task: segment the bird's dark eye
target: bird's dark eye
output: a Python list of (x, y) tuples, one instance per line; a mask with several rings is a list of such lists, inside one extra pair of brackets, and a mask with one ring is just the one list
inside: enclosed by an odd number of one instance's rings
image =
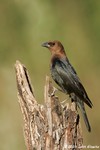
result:
[(50, 42), (47, 44), (51, 47), (53, 47), (55, 44), (55, 42)]
[(50, 42), (50, 45), (51, 47), (55, 45), (55, 43), (54, 42)]
[(56, 43), (52, 43), (52, 46), (56, 45), (54, 44)]

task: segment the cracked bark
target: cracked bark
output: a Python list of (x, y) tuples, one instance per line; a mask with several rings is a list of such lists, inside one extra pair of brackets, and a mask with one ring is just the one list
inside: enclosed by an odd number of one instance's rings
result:
[(18, 61), (16, 61), (15, 68), (16, 73), (16, 77), (18, 93), (18, 101), (20, 105), (21, 110), (24, 122), (24, 137), (27, 150), (76, 150), (80, 150), (83, 143), (83, 140), (82, 133), (80, 125), (79, 114), (78, 114), (74, 103), (70, 104), (72, 105), (70, 107), (68, 103), (64, 104), (61, 104), (58, 97), (55, 94), (55, 89), (52, 84), (52, 83), (47, 75), (46, 77), (46, 81), (44, 91), (44, 105), (39, 105), (35, 97), (34, 92), (28, 72), (25, 66)]

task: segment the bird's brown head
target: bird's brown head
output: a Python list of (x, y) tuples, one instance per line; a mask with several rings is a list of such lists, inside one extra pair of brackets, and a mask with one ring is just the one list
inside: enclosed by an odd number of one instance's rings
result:
[(64, 54), (65, 56), (65, 53), (63, 45), (61, 44), (62, 43), (56, 40), (55, 41), (51, 41), (43, 43), (42, 46), (48, 48), (50, 50), (51, 54), (54, 54), (52, 55), (57, 54)]

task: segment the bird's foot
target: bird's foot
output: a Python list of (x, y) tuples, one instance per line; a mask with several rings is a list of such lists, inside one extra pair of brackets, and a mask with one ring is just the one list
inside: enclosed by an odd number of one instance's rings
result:
[(49, 94), (51, 95), (49, 95), (50, 97), (55, 96), (56, 91), (58, 91), (58, 89), (54, 87), (53, 88), (53, 92)]
[(60, 103), (64, 105), (66, 103), (67, 99), (64, 100)]

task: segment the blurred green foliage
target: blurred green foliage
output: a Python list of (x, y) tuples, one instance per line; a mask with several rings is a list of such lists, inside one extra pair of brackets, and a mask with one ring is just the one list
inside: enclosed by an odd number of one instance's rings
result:
[[(0, 150), (20, 150), (25, 149), (23, 136), (22, 125), (23, 123), (21, 114), (17, 100), (17, 94), (14, 67), (15, 62), (17, 59), (26, 65), (29, 71), (35, 90), (36, 96), (40, 103), (43, 103), (43, 91), (45, 80), (45, 75), (48, 74), (49, 76), (49, 67), (50, 55), (48, 50), (41, 47), (41, 44), (46, 41), (55, 39), (60, 40), (64, 44), (65, 48), (70, 60), (77, 71), (94, 105), (92, 110), (86, 107), (88, 115), (92, 128), (92, 133), (88, 133), (82, 120), (83, 133), (84, 137), (84, 145), (100, 145), (100, 107), (100, 66), (100, 1), (98, 0), (58, 0), (18, 0), (1, 0), (0, 3), (0, 98)], [(65, 95), (60, 93), (61, 100), (66, 97)]]

